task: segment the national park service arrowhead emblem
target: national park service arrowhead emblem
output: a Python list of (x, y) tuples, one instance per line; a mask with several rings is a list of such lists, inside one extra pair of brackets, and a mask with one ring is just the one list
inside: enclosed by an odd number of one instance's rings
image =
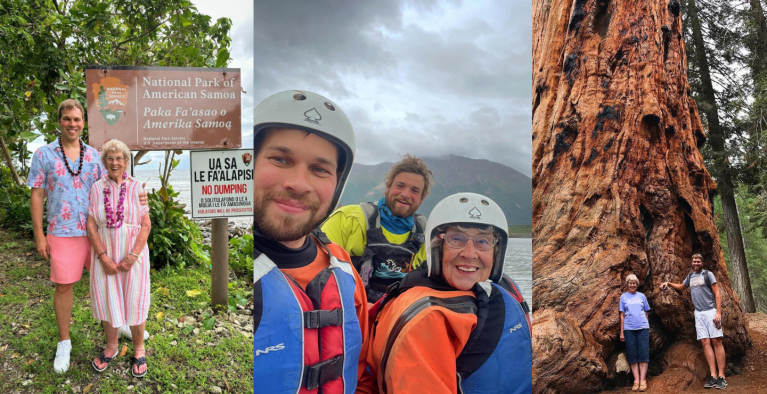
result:
[(481, 212), (475, 207), (468, 212), (470, 216), (471, 219), (481, 219)]
[(250, 153), (246, 153), (241, 156), (246, 167), (248, 167), (252, 160), (252, 156)]
[(113, 77), (106, 77), (101, 79), (97, 82), (92, 84), (93, 93), (96, 98), (96, 103), (102, 116), (111, 127), (119, 120), (124, 111), (129, 95), (129, 86), (122, 84), (119, 78)]

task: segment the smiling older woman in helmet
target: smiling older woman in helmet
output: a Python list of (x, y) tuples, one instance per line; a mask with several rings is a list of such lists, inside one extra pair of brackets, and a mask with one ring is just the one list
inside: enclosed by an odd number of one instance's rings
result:
[(506, 219), (500, 207), (488, 197), (472, 193), (457, 193), (439, 202), (429, 216), (426, 232), (427, 269), (409, 273), (396, 288), (391, 288), (379, 303), (367, 357), (370, 373), (359, 383), (358, 392), (407, 393), (529, 393), (532, 389), (532, 354), (530, 328), (527, 306), (513, 281), (502, 274), (508, 236)]

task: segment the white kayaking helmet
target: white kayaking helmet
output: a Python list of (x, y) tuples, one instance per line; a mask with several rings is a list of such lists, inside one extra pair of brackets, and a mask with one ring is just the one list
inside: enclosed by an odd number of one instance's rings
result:
[(493, 265), (489, 279), (497, 284), (502, 277), (508, 238), (508, 230), (506, 218), (500, 207), (491, 199), (482, 195), (474, 193), (458, 193), (447, 197), (439, 202), (433, 209), (427, 220), (425, 245), (427, 265), (429, 276), (441, 276), (441, 247), (432, 247), (431, 242), (432, 238), (438, 236), (440, 232), (446, 230), (447, 225), (458, 225), (476, 227), (492, 226), (499, 239), (495, 247), (494, 260)]
[[(339, 149), (338, 180), (331, 204), (325, 218), (331, 214), (339, 200), (352, 166), (356, 147), (354, 133), (351, 123), (346, 115), (335, 103), (320, 95), (308, 91), (292, 90), (274, 94), (261, 101), (254, 110), (254, 141), (258, 141), (258, 134), (271, 127), (288, 128), (301, 130), (318, 135), (334, 143)], [(254, 146), (254, 153), (258, 153), (259, 147)]]

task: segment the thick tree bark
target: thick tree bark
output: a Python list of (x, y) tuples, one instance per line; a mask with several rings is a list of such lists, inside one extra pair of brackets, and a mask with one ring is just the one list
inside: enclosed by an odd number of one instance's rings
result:
[(705, 167), (698, 147), (706, 141), (703, 128), (688, 85), (679, 1), (580, 0), (536, 0), (533, 4), (533, 298), (534, 393), (586, 393), (601, 390), (616, 376), (615, 363), (624, 346), (620, 341), (619, 297), (626, 291), (624, 280), (631, 272), (640, 278), (640, 291), (646, 295), (657, 318), (651, 318), (651, 354), (663, 357), (663, 373), (650, 381), (651, 388), (676, 392), (708, 373), (701, 349), (696, 337), (689, 292), (660, 291), (659, 284), (665, 281), (681, 283), (691, 270), (691, 254), (700, 252), (720, 285), (725, 336), (724, 343), (728, 357), (743, 355), (750, 342), (742, 309), (730, 283), (713, 217), (712, 197), (716, 187)]
[(0, 150), (2, 150), (3, 155), (7, 165), (9, 168), (14, 181), (18, 186), (22, 186), (25, 184), (21, 180), (16, 170), (11, 156), (3, 137), (0, 137)]
[(717, 183), (722, 205), (732, 270), (732, 284), (740, 297), (741, 305), (746, 313), (755, 313), (755, 307), (751, 287), (741, 230), (734, 193), (734, 185), (725, 144), (725, 135), (719, 119), (716, 97), (711, 78), (705, 46), (695, 0), (689, 0), (687, 9), (693, 34), (693, 43), (695, 47), (695, 57), (700, 73), (702, 85), (702, 98), (706, 105), (703, 109), (709, 126), (709, 141), (714, 157), (714, 171), (717, 178)]

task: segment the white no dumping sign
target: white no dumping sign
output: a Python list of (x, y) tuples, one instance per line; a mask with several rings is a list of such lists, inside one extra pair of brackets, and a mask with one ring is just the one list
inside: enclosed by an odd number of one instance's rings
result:
[(192, 218), (225, 218), (249, 216), (253, 216), (253, 189), (254, 185), (253, 176), (253, 149), (229, 149), (225, 150), (212, 150), (190, 151), (191, 187)]

